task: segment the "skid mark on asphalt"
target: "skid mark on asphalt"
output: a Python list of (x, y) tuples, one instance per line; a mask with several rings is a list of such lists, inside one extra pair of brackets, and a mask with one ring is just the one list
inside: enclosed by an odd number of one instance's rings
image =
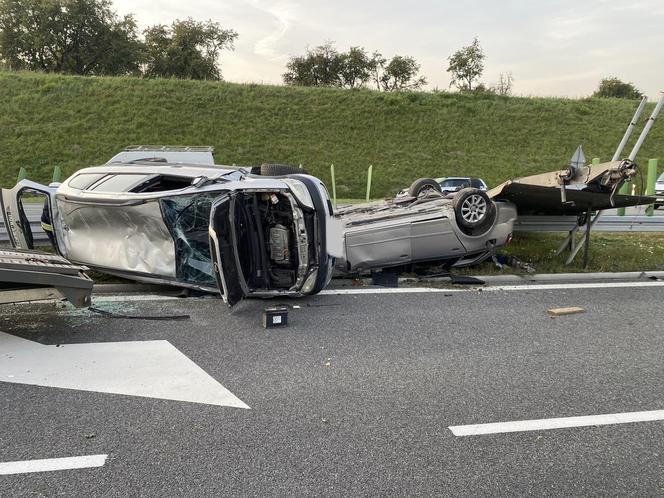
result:
[(0, 332), (0, 381), (14, 383), (117, 394), (191, 402), (248, 409), (248, 406), (167, 341), (115, 342), (48, 346)]
[(584, 416), (526, 420), (492, 423), (452, 426), (448, 427), (456, 437), (518, 432), (550, 430), (554, 429), (595, 426), (655, 421), (664, 421), (664, 410), (648, 411), (620, 413)]

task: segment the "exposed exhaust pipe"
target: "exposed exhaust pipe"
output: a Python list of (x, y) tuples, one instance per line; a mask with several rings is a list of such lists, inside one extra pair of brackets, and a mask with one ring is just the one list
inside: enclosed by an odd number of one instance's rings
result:
[(664, 104), (664, 92), (661, 92), (661, 96), (650, 117), (647, 121), (645, 126), (642, 132), (634, 146), (628, 158), (632, 162), (634, 161), (641, 147), (654, 123), (661, 109)]
[(647, 97), (643, 96), (639, 105), (630, 123), (627, 128), (623, 137), (611, 160), (611, 161), (615, 161), (619, 160), (624, 148), (630, 137), (646, 105), (647, 101)]

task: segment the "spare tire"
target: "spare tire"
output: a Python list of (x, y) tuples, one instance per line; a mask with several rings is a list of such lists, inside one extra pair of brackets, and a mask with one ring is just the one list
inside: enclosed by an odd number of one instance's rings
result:
[(469, 235), (479, 235), (484, 233), (493, 226), (497, 215), (497, 212), (495, 204), (484, 191), (474, 188), (464, 188), (455, 194), (453, 200), (453, 206), (457, 223), (461, 227), (463, 231)]
[(282, 164), (271, 164), (265, 163), (260, 166), (260, 176), (281, 176), (293, 174), (308, 174), (307, 171), (297, 166)]
[(408, 190), (409, 195), (416, 198), (422, 195), (427, 195), (428, 193), (435, 192), (441, 193), (442, 191), (440, 184), (436, 180), (429, 178), (420, 178), (412, 183)]

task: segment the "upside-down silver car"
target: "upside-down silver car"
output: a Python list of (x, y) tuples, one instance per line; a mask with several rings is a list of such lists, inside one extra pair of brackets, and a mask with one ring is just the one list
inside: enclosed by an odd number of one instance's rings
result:
[(468, 188), (450, 196), (437, 194), (355, 206), (335, 212), (323, 182), (291, 166), (269, 165), (249, 169), (214, 165), (210, 148), (131, 147), (101, 166), (82, 169), (61, 183), (47, 186), (24, 180), (10, 190), (2, 189), (2, 211), (13, 246), (30, 250), (35, 244), (23, 201), (38, 194), (45, 197), (42, 221), (56, 250), (61, 256), (99, 271), (141, 281), (168, 284), (220, 293), (230, 306), (245, 297), (298, 296), (317, 293), (329, 283), (334, 267), (350, 272), (408, 265), (421, 262), (469, 263), (481, 260), (509, 241), (517, 211), (512, 203), (491, 200), (484, 192)]

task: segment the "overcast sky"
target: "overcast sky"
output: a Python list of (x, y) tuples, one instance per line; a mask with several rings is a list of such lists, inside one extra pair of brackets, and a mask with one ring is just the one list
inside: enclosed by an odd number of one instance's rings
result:
[(388, 57), (398, 54), (414, 56), (422, 65), (421, 73), (428, 78), (430, 88), (448, 89), (447, 57), (477, 36), (487, 56), (483, 81), (488, 84), (496, 82), (500, 73), (511, 72), (515, 79), (514, 92), (520, 95), (580, 97), (592, 93), (602, 77), (612, 75), (633, 83), (653, 100), (664, 87), (664, 0), (512, 0), (420, 1), (373, 0), (363, 1), (341, 0), (174, 0), (114, 0), (114, 7), (119, 14), (134, 13), (141, 28), (155, 23), (167, 23), (190, 16), (199, 20), (211, 19), (240, 33), (235, 51), (223, 53), (221, 61), (224, 78), (229, 81), (279, 83), (289, 56), (302, 54), (307, 46), (313, 47), (327, 40), (335, 41), (339, 49), (346, 50), (351, 46), (363, 46), (370, 52), (376, 50)]

